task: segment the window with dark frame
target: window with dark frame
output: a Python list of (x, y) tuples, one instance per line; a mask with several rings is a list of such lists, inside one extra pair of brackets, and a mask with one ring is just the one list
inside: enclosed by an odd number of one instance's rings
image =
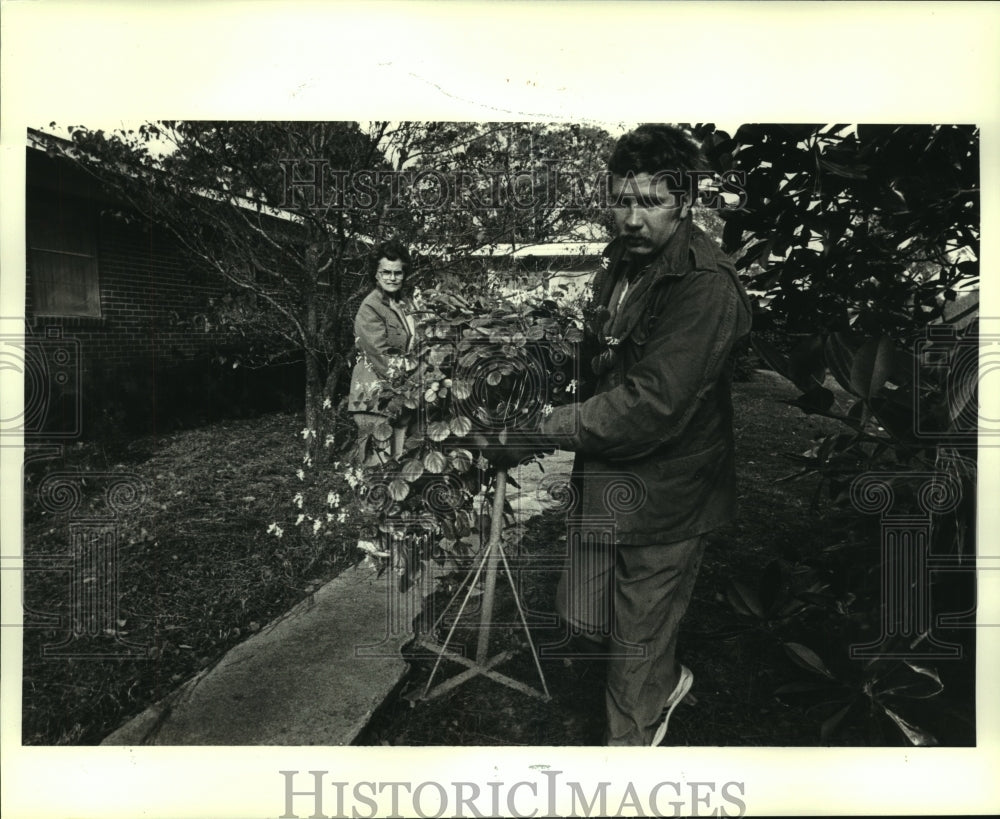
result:
[(43, 316), (84, 317), (101, 317), (98, 259), (98, 212), (82, 203), (66, 197), (30, 197), (26, 216), (27, 244), (33, 289), (33, 314)]

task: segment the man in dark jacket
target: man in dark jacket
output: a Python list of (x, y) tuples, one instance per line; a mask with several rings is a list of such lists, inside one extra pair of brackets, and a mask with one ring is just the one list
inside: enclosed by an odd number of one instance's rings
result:
[(734, 509), (734, 453), (731, 393), (732, 353), (750, 331), (750, 302), (728, 258), (692, 221), (689, 179), (704, 166), (699, 147), (684, 131), (666, 125), (644, 125), (620, 139), (609, 162), (611, 203), (618, 235), (606, 250), (603, 266), (594, 280), (587, 338), (593, 349), (592, 395), (577, 405), (555, 408), (541, 424), (542, 437), (576, 453), (573, 478), (576, 502), (570, 516), (569, 557), (556, 597), (560, 613), (578, 635), (601, 641), (609, 659), (606, 699), (608, 745), (658, 745), (665, 734), (670, 714), (691, 688), (693, 674), (674, 659), (679, 625), (690, 600), (707, 533), (731, 520)]

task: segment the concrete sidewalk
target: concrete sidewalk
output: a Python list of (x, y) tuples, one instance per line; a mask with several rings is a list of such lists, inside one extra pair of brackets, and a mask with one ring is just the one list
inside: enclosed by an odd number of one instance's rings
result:
[(412, 608), (416, 595), (390, 595), (389, 572), (378, 579), (370, 566), (360, 565), (347, 570), (262, 631), (231, 649), (220, 661), (107, 737), (101, 745), (342, 745), (351, 743), (407, 669), (398, 649), (412, 636), (409, 620), (405, 629), (389, 627), (391, 599), (401, 621), (407, 605)]
[[(376, 709), (401, 681), (408, 667), (399, 650), (412, 636), (412, 620), (422, 610), (419, 588), (400, 595), (391, 572), (378, 577), (370, 566), (358, 565), (335, 578), (289, 612), (231, 650), (223, 658), (107, 737), (101, 745), (346, 745), (355, 740)], [(535, 465), (514, 472), (520, 487), (509, 496), (517, 516), (522, 522), (557, 504), (544, 489), (548, 482), (569, 471), (573, 458), (568, 452), (545, 457), (543, 472)]]

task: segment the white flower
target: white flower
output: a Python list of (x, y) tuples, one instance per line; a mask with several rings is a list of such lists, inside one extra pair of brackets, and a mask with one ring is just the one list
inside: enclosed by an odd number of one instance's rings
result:
[(380, 557), (387, 557), (389, 556), (388, 552), (381, 551), (373, 541), (358, 540), (357, 547), (369, 555)]
[[(327, 433), (324, 443), (324, 448), (328, 448), (335, 443), (335, 439), (333, 435)], [(339, 463), (334, 465), (334, 468), (337, 468), (339, 465)]]
[(338, 507), (340, 504), (340, 497), (338, 493), (332, 491), (328, 493), (327, 504), (331, 506)]
[(566, 386), (566, 392), (573, 394), (575, 394), (577, 390), (578, 385), (578, 381), (576, 379), (572, 379)]
[(305, 475), (304, 471), (301, 468), (296, 471), (296, 475), (300, 481), (304, 481)]
[(306, 454), (303, 458), (303, 463), (307, 465), (308, 466), (312, 466), (312, 460), (311, 455)]
[(347, 519), (347, 513), (343, 511), (337, 515), (337, 519), (338, 523), (344, 523)]
[(322, 526), (322, 521), (318, 518), (313, 521), (313, 534), (317, 534)]
[(281, 538), (283, 534), (283, 529), (276, 524), (278, 523), (273, 523), (268, 527), (267, 534), (274, 534), (277, 538)]
[(553, 412), (553, 408), (552, 404), (545, 404), (542, 408), (542, 412), (545, 417), (549, 416)]
[(398, 376), (404, 371), (405, 364), (403, 356), (389, 356), (387, 359), (387, 374), (390, 379), (396, 378)]
[[(333, 469), (339, 469), (340, 465), (340, 464), (339, 460), (333, 464)], [(332, 436), (328, 436), (328, 438), (332, 439)]]
[(306, 519), (306, 515), (299, 515), (295, 520), (295, 525), (297, 526), (301, 526), (303, 521)]
[(332, 403), (329, 397), (326, 397), (323, 402), (322, 407), (324, 409), (329, 409), (332, 407)]
[(303, 506), (304, 498), (302, 493), (298, 493), (293, 497), (293, 502), (300, 510)]

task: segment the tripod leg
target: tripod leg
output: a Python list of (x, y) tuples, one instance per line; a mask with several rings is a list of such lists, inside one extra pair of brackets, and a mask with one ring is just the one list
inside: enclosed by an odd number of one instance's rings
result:
[(489, 540), (486, 551), (488, 558), (486, 569), (476, 660), (481, 664), (486, 662), (493, 614), (496, 577), (498, 562), (494, 547), (500, 545), (503, 523), (503, 515), (507, 475), (506, 469), (498, 469), (494, 496)]
[[(469, 585), (468, 589), (454, 621), (451, 626), (442, 648), (446, 649), (461, 618), (462, 613), (470, 598), (484, 566), (490, 558), (492, 550), (492, 539), (487, 544), (484, 551), (483, 557), (477, 570)], [(442, 659), (444, 655), (439, 653), (425, 687), (424, 696), (430, 690), (431, 684)]]
[(543, 671), (541, 667), (539, 657), (530, 632), (526, 619), (523, 608), (520, 601), (511, 572), (502, 544), (498, 543), (499, 554), (503, 562), (504, 566), (521, 622), (527, 638), (532, 655), (546, 698), (550, 697)]

